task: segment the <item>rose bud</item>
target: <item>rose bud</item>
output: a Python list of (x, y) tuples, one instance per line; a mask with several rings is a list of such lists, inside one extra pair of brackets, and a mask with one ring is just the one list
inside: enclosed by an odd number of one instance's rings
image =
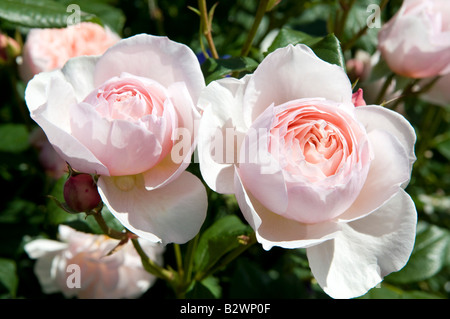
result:
[(97, 207), (101, 200), (100, 196), (97, 190), (97, 187), (91, 175), (87, 174), (79, 174), (77, 175), (73, 175), (69, 177), (64, 186), (64, 198), (68, 207), (73, 210), (79, 212), (84, 212), (89, 211)]

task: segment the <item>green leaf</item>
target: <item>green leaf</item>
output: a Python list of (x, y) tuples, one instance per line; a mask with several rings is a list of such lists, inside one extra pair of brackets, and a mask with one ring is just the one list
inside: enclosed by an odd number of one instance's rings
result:
[(230, 298), (234, 299), (247, 298), (250, 296), (253, 298), (267, 298), (268, 294), (270, 296), (271, 285), (272, 280), (266, 271), (257, 263), (246, 258), (241, 258), (236, 261), (236, 267), (230, 281)]
[(373, 288), (366, 294), (359, 299), (440, 299), (443, 297), (430, 293), (416, 290), (408, 291), (403, 290), (397, 287), (392, 287), (394, 286), (382, 284), (381, 287)]
[[(122, 34), (122, 32), (126, 19), (124, 14), (121, 9), (108, 4), (96, 1), (88, 0), (77, 0), (76, 3), (80, 8), (83, 12), (86, 12), (99, 18), (103, 23), (109, 27), (118, 34)], [(74, 0), (62, 0), (62, 3), (67, 6), (75, 2), (73, 1)]]
[(8, 291), (10, 295), (14, 298), (16, 295), (17, 288), (18, 284), (18, 278), (16, 269), (16, 265), (15, 261), (8, 259), (0, 258), (0, 284), (2, 284)]
[(2, 124), (0, 127), (0, 151), (2, 152), (19, 153), (25, 150), (29, 147), (29, 134), (25, 125), (19, 124)]
[(446, 157), (447, 160), (450, 160), (450, 132), (447, 132), (443, 134), (434, 138), (435, 142), (436, 148), (442, 155)]
[(226, 254), (241, 245), (238, 237), (242, 235), (248, 235), (251, 231), (250, 227), (242, 222), (236, 215), (228, 215), (219, 219), (204, 232), (200, 237), (194, 261), (195, 270), (205, 272), (212, 267)]
[(290, 44), (294, 45), (302, 43), (307, 45), (318, 41), (319, 37), (314, 37), (306, 33), (300, 31), (294, 30), (287, 28), (282, 28), (269, 47), (267, 53), (270, 53), (274, 51), (279, 48), (282, 48)]
[[(4, 20), (19, 26), (33, 28), (58, 28), (67, 27), (68, 21), (74, 12), (70, 10), (64, 5), (58, 2), (49, 0), (0, 0), (0, 19)], [(95, 15), (80, 11), (80, 21), (89, 21), (99, 23), (98, 19)]]
[(208, 58), (202, 65), (202, 70), (207, 84), (213, 81), (221, 78), (234, 72), (253, 72), (259, 64), (256, 61), (248, 57), (231, 57), (233, 58), (222, 59), (218, 59)]
[(192, 288), (186, 293), (186, 298), (191, 299), (217, 299), (221, 298), (222, 294), (222, 289), (219, 280), (213, 276), (209, 276), (201, 281), (196, 281)]
[(272, 52), (279, 48), (285, 47), (290, 44), (294, 45), (299, 44), (304, 44), (311, 48), (317, 56), (328, 63), (335, 64), (345, 69), (345, 62), (339, 40), (332, 33), (324, 37), (314, 37), (303, 32), (286, 28), (282, 28), (268, 49), (267, 54)]
[(438, 273), (447, 262), (447, 257), (450, 252), (450, 232), (447, 230), (421, 221), (418, 226), (415, 245), (412, 254), (408, 263), (401, 271), (391, 274), (385, 279), (393, 283), (401, 283), (401, 284), (421, 281), (429, 278)]
[(341, 48), (339, 40), (333, 34), (329, 34), (317, 42), (310, 45), (310, 48), (314, 51), (317, 56), (323, 60), (328, 62), (339, 66), (345, 70), (345, 62)]

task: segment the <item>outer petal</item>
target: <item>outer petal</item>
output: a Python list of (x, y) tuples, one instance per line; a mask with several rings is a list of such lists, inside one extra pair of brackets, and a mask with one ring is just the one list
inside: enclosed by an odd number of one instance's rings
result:
[(88, 94), (95, 89), (93, 76), (94, 74), (95, 66), (99, 58), (100, 57), (94, 56), (81, 56), (70, 59), (64, 66), (61, 70), (66, 80), (73, 88), (77, 102), (83, 101)]
[(410, 177), (411, 171), (409, 167), (409, 159), (405, 149), (395, 137), (385, 131), (375, 130), (368, 134), (374, 156), (370, 166), (368, 174), (365, 183), (356, 199), (348, 210), (338, 217), (342, 221), (347, 221), (360, 218), (376, 210), (396, 194), (403, 184), (407, 183)]
[(401, 115), (398, 112), (392, 111), (383, 107), (375, 105), (370, 105), (368, 106), (362, 106), (355, 108), (355, 113), (357, 120), (365, 126), (367, 132), (369, 133), (375, 130), (380, 130), (385, 131), (393, 135), (399, 141), (406, 151), (410, 162), (410, 170), (416, 158), (414, 151), (414, 147), (416, 140), (416, 135), (414, 129), (408, 121)]
[(170, 183), (163, 187), (149, 191), (145, 187), (142, 175), (115, 177), (109, 177), (101, 176), (98, 181), (99, 192), (104, 202), (113, 214), (126, 228), (145, 239), (155, 242), (170, 243), (184, 243), (191, 239), (198, 233), (206, 216), (207, 204), (207, 196), (204, 186), (198, 178), (185, 171), (175, 182)]
[(314, 224), (305, 224), (288, 219), (281, 216), (270, 211), (265, 207), (250, 193), (245, 190), (240, 179), (239, 174), (235, 173), (235, 194), (241, 210), (246, 220), (255, 231), (258, 242), (261, 243), (265, 250), (270, 250), (273, 246), (277, 246), (285, 248), (303, 248), (318, 244), (327, 240), (334, 238), (335, 234), (340, 228), (338, 224), (334, 222)]
[(62, 72), (58, 70), (51, 72), (38, 74), (28, 84), (25, 94), (26, 103), (30, 111), (30, 115), (44, 131), (57, 153), (75, 169), (88, 173), (109, 174), (105, 166), (83, 145), (71, 135), (69, 109), (73, 105), (77, 103), (75, 93), (73, 87), (66, 81)]
[(240, 145), (246, 130), (242, 115), (242, 99), (244, 90), (249, 77), (247, 76), (240, 80), (232, 78), (227, 78), (212, 82), (203, 92), (199, 100), (199, 105), (204, 110), (199, 127), (199, 134), (198, 149), (200, 168), (203, 178), (210, 188), (219, 193), (233, 193), (234, 175), (234, 164), (239, 158), (239, 153)]
[(185, 85), (181, 82), (177, 82), (168, 88), (171, 100), (177, 113), (177, 128), (172, 137), (173, 145), (170, 153), (159, 163), (147, 171), (143, 173), (146, 188), (149, 190), (158, 188), (163, 186), (178, 178), (190, 164), (192, 155), (196, 146), (196, 140), (200, 116), (190, 96)]
[(61, 259), (60, 255), (62, 251), (68, 248), (68, 244), (52, 240), (44, 239), (37, 239), (26, 244), (24, 248), (30, 258), (37, 260), (34, 266), (34, 271), (41, 285), (43, 292), (48, 294), (60, 291), (60, 289), (55, 279), (55, 272), (57, 265)]
[(30, 258), (35, 259), (40, 258), (47, 254), (52, 253), (59, 252), (62, 250), (66, 249), (68, 245), (64, 243), (58, 241), (46, 239), (37, 239), (27, 243), (24, 247), (24, 249)]
[(270, 211), (275, 211), (280, 214), (285, 212), (289, 203), (288, 190), (286, 186), (284, 174), (279, 162), (273, 157), (269, 150), (269, 137), (271, 124), (273, 120), (273, 106), (270, 106), (263, 114), (256, 119), (252, 126), (248, 131), (241, 146), (239, 167), (236, 170), (240, 177), (244, 187)]
[(400, 190), (397, 195), (371, 215), (357, 221), (342, 225), (342, 231), (333, 239), (316, 246), (307, 249), (307, 255), (313, 275), (327, 294), (334, 298), (353, 298), (364, 294), (371, 288), (378, 284), (389, 273), (400, 270), (407, 262), (413, 249), (417, 219), (417, 215), (413, 201), (406, 192)]
[(302, 45), (290, 46), (276, 50), (267, 56), (255, 71), (251, 79), (248, 84), (244, 100), (245, 107), (244, 112), (246, 123), (252, 123), (266, 108), (272, 104), (279, 105), (289, 101), (304, 98), (315, 98), (320, 97), (340, 103), (352, 103), (352, 93), (351, 84), (344, 70), (338, 66), (326, 62), (318, 58), (309, 47)]
[(204, 78), (202, 73), (196, 56), (190, 48), (182, 44), (172, 41), (165, 37), (152, 36), (145, 34), (141, 34), (122, 40), (118, 43), (107, 50), (97, 63), (95, 73), (95, 81), (96, 87), (107, 80), (124, 72), (139, 76), (150, 78), (157, 81), (164, 86), (167, 87), (176, 82), (185, 82), (194, 102), (196, 102), (200, 94), (205, 85)]

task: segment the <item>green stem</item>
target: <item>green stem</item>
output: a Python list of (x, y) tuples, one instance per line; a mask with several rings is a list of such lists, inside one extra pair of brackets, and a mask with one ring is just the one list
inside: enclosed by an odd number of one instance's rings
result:
[(354, 4), (355, 4), (356, 0), (350, 0), (349, 4), (344, 3), (343, 1), (339, 1), (343, 12), (342, 17), (339, 22), (336, 28), (335, 32), (336, 38), (341, 39), (343, 35), (345, 27), (345, 25), (347, 21), (349, 13)]
[(157, 264), (152, 260), (151, 260), (142, 248), (137, 238), (133, 238), (132, 241), (134, 247), (137, 252), (141, 258), (142, 263), (145, 270), (150, 273), (161, 279), (162, 279), (168, 282), (168, 283), (172, 283), (174, 278), (174, 273), (168, 270), (163, 268)]
[(184, 278), (184, 274), (183, 265), (182, 256), (179, 244), (174, 244), (174, 249), (177, 266), (179, 275), (180, 278)]
[(212, 32), (211, 21), (208, 16), (208, 13), (206, 4), (206, 0), (198, 0), (202, 30), (203, 33), (206, 38), (209, 47), (211, 51), (212, 57), (215, 59), (219, 59), (219, 56), (216, 49), (212, 36)]
[(183, 281), (189, 284), (191, 282), (192, 278), (192, 274), (194, 263), (194, 259), (195, 253), (198, 243), (199, 238), (199, 234), (197, 234), (189, 243), (188, 245), (186, 254), (185, 259), (186, 270), (184, 274), (185, 276)]
[(384, 97), (395, 76), (395, 73), (391, 73), (386, 79), (386, 81), (384, 82), (383, 86), (377, 96), (375, 103), (379, 105), (384, 101)]
[(122, 240), (127, 237), (127, 234), (113, 229), (108, 226), (101, 213), (101, 210), (95, 210), (87, 215), (93, 215), (97, 223), (105, 234), (110, 237), (115, 239)]
[(250, 51), (255, 37), (259, 26), (266, 12), (268, 3), (269, 3), (269, 0), (261, 0), (258, 7), (253, 24), (248, 34), (245, 42), (241, 51), (241, 56), (245, 57), (246, 56), (248, 55)]
[(413, 89), (416, 84), (421, 80), (419, 79), (414, 79), (416, 80), (412, 80), (408, 86), (406, 86), (399, 98), (391, 105), (390, 106), (391, 109), (395, 109), (399, 103), (403, 101), (406, 98), (410, 96), (418, 94), (416, 93), (418, 92), (413, 92)]
[[(356, 41), (366, 33), (369, 27), (368, 23), (366, 23), (366, 25), (361, 29), (348, 41), (342, 44), (342, 51), (344, 52), (352, 48)], [(382, 11), (386, 6), (388, 4), (389, 0), (382, 0), (380, 4), (380, 11)]]

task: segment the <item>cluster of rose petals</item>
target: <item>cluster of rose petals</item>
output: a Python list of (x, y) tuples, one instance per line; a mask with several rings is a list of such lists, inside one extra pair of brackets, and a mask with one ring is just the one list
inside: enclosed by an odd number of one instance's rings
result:
[(25, 96), (31, 116), (44, 131), (58, 154), (76, 170), (80, 172), (99, 175), (98, 188), (103, 201), (118, 220), (128, 229), (138, 235), (154, 242), (174, 243), (184, 243), (196, 235), (205, 219), (207, 206), (206, 192), (202, 183), (197, 177), (185, 171), (190, 162), (195, 145), (196, 123), (200, 116), (195, 104), (205, 84), (200, 66), (194, 53), (188, 47), (165, 38), (142, 34), (121, 40), (100, 56), (84, 56), (71, 59), (60, 69), (36, 75), (28, 84)]
[(403, 76), (414, 78), (422, 78), (433, 77), (439, 75), (443, 75), (450, 72), (450, 2), (446, 0), (404, 0), (400, 9), (392, 19), (386, 23), (380, 31), (378, 37), (379, 43), (378, 47), (390, 68), (395, 72)]
[[(46, 239), (36, 239), (26, 244), (25, 249), (30, 258), (37, 259), (34, 270), (44, 293), (50, 294), (60, 292), (67, 298), (75, 297), (83, 299), (137, 298), (147, 291), (157, 279), (143, 268), (140, 257), (129, 242), (115, 252), (108, 255), (120, 242), (103, 235), (97, 235), (79, 232), (65, 225), (59, 225), (59, 241)], [(147, 241), (139, 241), (144, 250), (156, 263), (161, 264), (164, 248)]]
[(336, 298), (348, 298), (362, 295), (381, 281), (385, 275), (402, 268), (409, 258), (413, 247), (417, 218), (414, 203), (403, 188), (408, 184), (414, 159), (415, 133), (410, 124), (399, 114), (379, 106), (362, 104), (359, 94), (353, 95), (350, 81), (342, 68), (322, 61), (305, 45), (289, 45), (268, 55), (253, 73), (241, 79), (225, 78), (209, 84), (202, 94), (199, 102), (204, 111), (200, 125), (198, 146), (201, 172), (208, 185), (218, 193), (234, 193), (245, 218), (255, 231), (257, 239), (267, 251), (274, 246), (286, 248), (306, 248), (311, 270), (318, 282), (329, 295)]
[(65, 28), (31, 29), (27, 35), (26, 41), (23, 48), (23, 60), (20, 69), (22, 78), (27, 81), (40, 72), (50, 71), (61, 67), (71, 58), (84, 55), (98, 55), (102, 54), (110, 47), (119, 41), (121, 38), (107, 27), (104, 28), (96, 23), (87, 22), (83, 22), (78, 24), (69, 26)]

